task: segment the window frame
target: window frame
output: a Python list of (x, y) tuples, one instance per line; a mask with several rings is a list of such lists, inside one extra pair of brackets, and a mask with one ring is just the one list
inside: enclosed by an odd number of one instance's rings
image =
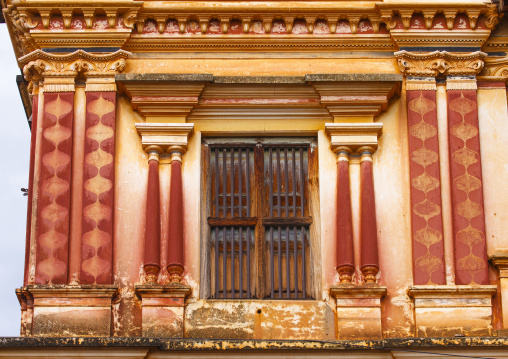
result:
[[(201, 142), (201, 205), (200, 212), (201, 216), (200, 275), (200, 298), (210, 300), (319, 300), (321, 292), (321, 257), (319, 207), (318, 154), (317, 137), (299, 137), (203, 137)], [(255, 245), (252, 255), (255, 270), (251, 274), (254, 278), (253, 290), (251, 299), (239, 298), (212, 298), (212, 284), (211, 247), (211, 229), (208, 219), (215, 217), (212, 213), (212, 193), (210, 161), (211, 149), (214, 145), (223, 148), (251, 147), (254, 151), (261, 151), (262, 153), (254, 156), (253, 172), (254, 182), (251, 181), (252, 198), (256, 216), (254, 239)], [(270, 288), (267, 281), (271, 271), (266, 269), (269, 264), (269, 259), (264, 253), (266, 248), (260, 248), (268, 243), (265, 237), (265, 226), (272, 222), (274, 218), (267, 218), (268, 205), (266, 201), (264, 172), (265, 168), (264, 153), (265, 148), (286, 147), (299, 147), (308, 147), (307, 164), (307, 192), (305, 196), (305, 205), (308, 216), (304, 223), (305, 224), (312, 220), (309, 226), (309, 257), (306, 264), (308, 268), (307, 275), (308, 281), (307, 292), (308, 298), (292, 298), (286, 299), (270, 298)], [(284, 219), (277, 219), (279, 223), (283, 223)], [(256, 158), (262, 158), (256, 162)]]

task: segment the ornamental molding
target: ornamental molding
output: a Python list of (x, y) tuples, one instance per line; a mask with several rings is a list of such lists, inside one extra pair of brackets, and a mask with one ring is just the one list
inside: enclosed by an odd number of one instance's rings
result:
[(194, 128), (194, 123), (136, 123), (135, 126), (139, 135), (140, 135), (143, 148), (146, 151), (156, 148), (160, 149), (160, 152), (170, 152), (176, 150), (182, 153), (186, 151), (188, 144), (189, 137), (193, 134)]
[(484, 65), (484, 60), (488, 55), (480, 51), (464, 54), (456, 54), (445, 51), (436, 51), (428, 53), (414, 53), (403, 50), (394, 54), (398, 61), (400, 71), (409, 76), (435, 77), (453, 75), (477, 75), (482, 69)]
[[(104, 79), (107, 79), (107, 91), (115, 91), (110, 86), (114, 81), (114, 76), (118, 73), (123, 71), (126, 65), (126, 59), (132, 54), (123, 50), (119, 50), (113, 53), (105, 54), (95, 54), (89, 53), (81, 49), (69, 54), (52, 54), (39, 50), (34, 51), (29, 54), (18, 59), (19, 63), (24, 65), (23, 70), (24, 77), (30, 84), (31, 89), (34, 82), (44, 82), (44, 91), (49, 92), (74, 91), (74, 79), (80, 75), (89, 82), (97, 84), (105, 83)], [(95, 86), (95, 89), (100, 89), (102, 86)]]
[(481, 78), (487, 80), (504, 80), (504, 81), (508, 80), (508, 57), (501, 58), (488, 58), (485, 60), (485, 64), (483, 69), (480, 74)]
[(334, 152), (346, 149), (349, 152), (357, 151), (363, 148), (368, 147), (375, 151), (378, 146), (378, 137), (382, 134), (383, 123), (326, 123), (325, 126), (326, 133), (331, 137), (331, 147)]

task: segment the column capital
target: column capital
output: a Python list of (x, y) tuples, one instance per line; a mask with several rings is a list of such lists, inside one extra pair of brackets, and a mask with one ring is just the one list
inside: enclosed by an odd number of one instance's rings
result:
[(81, 49), (69, 54), (51, 54), (38, 49), (18, 59), (19, 63), (24, 65), (23, 72), (25, 79), (31, 83), (38, 82), (43, 82), (45, 92), (65, 92), (74, 91), (74, 83), (77, 76), (81, 75), (87, 80), (86, 91), (116, 91), (115, 79), (114, 76), (125, 68), (126, 59), (132, 54), (123, 50), (119, 50), (113, 53), (103, 54), (95, 54), (89, 53)]
[(193, 134), (194, 124), (190, 123), (136, 123), (135, 125), (137, 130), (141, 137), (142, 144), (145, 151), (156, 146), (162, 149), (162, 151), (183, 153), (187, 150), (188, 142), (188, 138)]
[(494, 267), (498, 269), (501, 277), (508, 277), (508, 248), (503, 248), (496, 250), (492, 256), (489, 257), (490, 261)]
[(508, 81), (508, 56), (501, 58), (487, 58), (485, 61), (484, 67), (479, 76), (482, 80), (493, 81)]
[(339, 153), (342, 151), (358, 152), (360, 150), (364, 150), (367, 145), (374, 153), (378, 146), (378, 138), (382, 131), (383, 123), (325, 123), (325, 129), (327, 133), (331, 138), (331, 147), (334, 152)]
[(400, 71), (408, 76), (434, 77), (452, 75), (477, 75), (483, 68), (484, 64), (484, 60), (487, 56), (486, 53), (479, 51), (468, 53), (452, 53), (445, 51), (437, 51), (426, 53), (409, 52), (404, 50), (394, 54), (398, 61)]

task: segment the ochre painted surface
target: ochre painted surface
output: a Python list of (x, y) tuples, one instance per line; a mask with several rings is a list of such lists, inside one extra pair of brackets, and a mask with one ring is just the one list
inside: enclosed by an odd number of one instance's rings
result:
[(478, 113), (476, 91), (472, 90), (448, 90), (448, 116), (449, 138), (451, 183), (452, 193), (454, 241), (455, 246), (456, 284), (488, 284), (488, 268), (486, 247), (484, 214), (479, 132), (478, 127)]
[(39, 196), (36, 267), (35, 282), (39, 284), (65, 284), (67, 280), (70, 198), (71, 172), (72, 138), (74, 92), (64, 93), (44, 93), (43, 130), (41, 148), (41, 169), (39, 185)]
[(439, 146), (437, 122), (436, 97), (435, 91), (413, 91), (407, 91), (409, 136), (408, 134), (411, 186), (412, 220), (414, 275), (414, 284), (445, 284), (444, 249), (441, 203), (440, 173), (439, 162)]
[(116, 92), (86, 92), (86, 113), (85, 148), (83, 179), (83, 206), (81, 264), (80, 283), (85, 284), (111, 284), (112, 278), (113, 224), (114, 181), (115, 125)]

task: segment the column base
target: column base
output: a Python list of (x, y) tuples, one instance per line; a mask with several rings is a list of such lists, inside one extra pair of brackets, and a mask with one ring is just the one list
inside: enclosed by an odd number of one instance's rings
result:
[[(25, 318), (25, 335), (52, 337), (92, 336), (106, 337), (111, 335), (111, 314), (112, 298), (117, 292), (117, 287), (112, 285), (81, 285), (77, 286), (65, 285), (33, 285), (19, 289), (25, 299), (33, 299), (33, 309), (32, 318)], [(26, 315), (32, 314), (27, 310)]]
[(336, 300), (336, 327), (337, 339), (382, 339), (381, 310), (381, 299), (385, 296), (387, 291), (386, 287), (377, 285), (367, 285), (359, 286), (347, 284), (344, 284), (330, 287), (330, 293)]
[(415, 315), (415, 336), (420, 337), (446, 337), (461, 334), (468, 336), (484, 336), (493, 334), (492, 324), (492, 306), (491, 299), (496, 293), (497, 287), (493, 285), (474, 286), (458, 285), (415, 285), (409, 287), (408, 294), (414, 299)]
[(184, 321), (185, 299), (190, 294), (191, 290), (190, 286), (178, 283), (172, 283), (168, 285), (140, 285), (136, 286), (136, 292), (141, 297), (142, 305), (142, 335), (149, 337), (165, 337), (182, 338), (184, 335)]

